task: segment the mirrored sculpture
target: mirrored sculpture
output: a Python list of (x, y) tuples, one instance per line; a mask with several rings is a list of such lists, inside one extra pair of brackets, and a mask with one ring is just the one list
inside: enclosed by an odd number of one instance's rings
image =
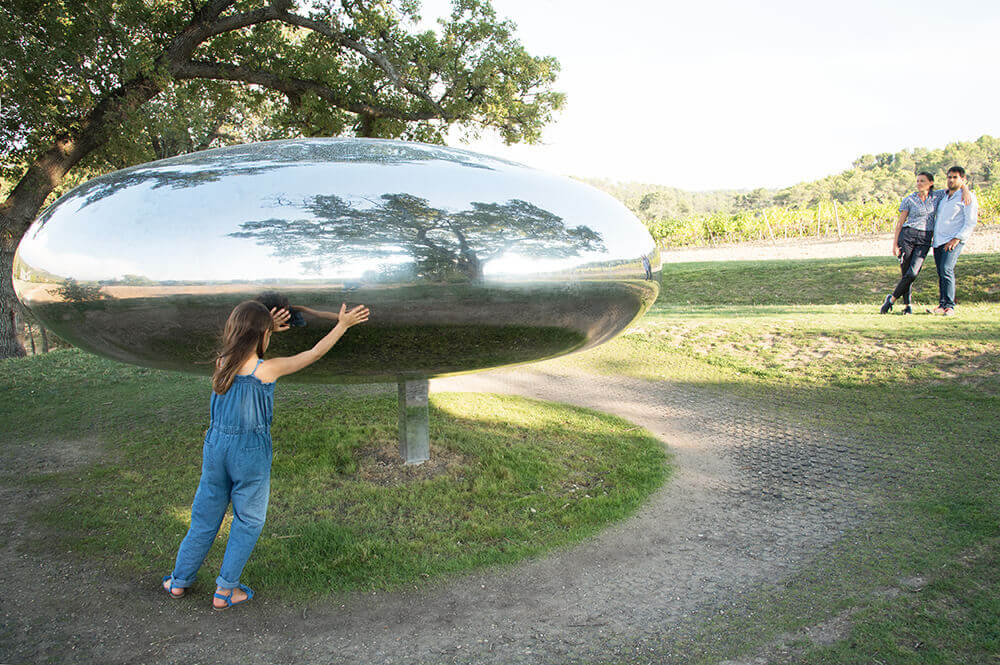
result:
[(341, 303), (369, 305), (371, 321), (350, 331), (323, 359), (286, 380), (305, 382), (369, 382), (410, 381), (543, 359), (591, 347), (613, 338), (652, 304), (658, 293), (660, 262), (657, 247), (643, 225), (614, 198), (579, 182), (464, 150), (397, 141), (362, 139), (294, 139), (220, 148), (148, 163), (98, 177), (74, 189), (47, 208), (23, 237), (14, 262), (14, 285), (20, 300), (58, 335), (84, 349), (129, 363), (208, 374), (223, 322), (236, 303), (265, 294), (286, 298), (296, 313), (291, 329), (273, 336), (269, 355), (291, 354), (310, 347), (330, 329)]

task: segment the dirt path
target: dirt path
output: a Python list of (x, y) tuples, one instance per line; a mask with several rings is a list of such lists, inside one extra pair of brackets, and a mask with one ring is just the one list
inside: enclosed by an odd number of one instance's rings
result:
[[(619, 415), (651, 430), (672, 452), (677, 473), (633, 518), (609, 528), (583, 544), (507, 568), (477, 572), (403, 592), (342, 595), (302, 609), (267, 600), (266, 593), (238, 612), (212, 613), (208, 598), (168, 599), (156, 587), (157, 580), (114, 577), (47, 553), (25, 554), (18, 547), (32, 529), (23, 516), (40, 497), (0, 490), (5, 507), (0, 542), (0, 663), (543, 663), (598, 662), (619, 658), (637, 662), (686, 662), (685, 654), (669, 650), (708, 616), (732, 606), (733, 600), (759, 583), (779, 581), (867, 515), (878, 502), (881, 460), (871, 458), (863, 442), (838, 439), (771, 418), (759, 407), (693, 387), (546, 369), (543, 365), (528, 369), (437, 380), (431, 385), (434, 392), (458, 390), (514, 393), (547, 400), (568, 402)], [(42, 457), (62, 467), (82, 462), (70, 444), (54, 444)], [(15, 473), (33, 454), (3, 460), (3, 473)]]
[[(774, 244), (767, 242), (759, 242), (711, 247), (681, 248), (662, 251), (661, 256), (663, 263), (674, 263), (700, 261), (801, 259), (871, 256), (890, 256), (892, 234), (846, 237), (843, 241), (835, 238), (779, 240)], [(1000, 226), (986, 226), (975, 229), (962, 253), (1000, 253)]]

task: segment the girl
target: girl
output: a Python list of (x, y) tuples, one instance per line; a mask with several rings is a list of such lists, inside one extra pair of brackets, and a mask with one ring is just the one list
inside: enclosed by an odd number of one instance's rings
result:
[(236, 306), (227, 320), (212, 382), (211, 422), (205, 438), (201, 479), (193, 502), (190, 529), (180, 545), (173, 572), (162, 579), (163, 588), (174, 598), (180, 598), (192, 583), (217, 533), (230, 501), (233, 507), (233, 520), (212, 606), (220, 611), (253, 598), (252, 589), (239, 583), (240, 575), (262, 530), (267, 509), (272, 451), (270, 425), (272, 421), (274, 386), (278, 378), (295, 372), (315, 362), (328, 352), (349, 328), (368, 319), (370, 311), (362, 304), (349, 310), (342, 304), (336, 326), (311, 349), (292, 356), (262, 360), (273, 330), (287, 330), (288, 310), (269, 310), (258, 301), (246, 301)]

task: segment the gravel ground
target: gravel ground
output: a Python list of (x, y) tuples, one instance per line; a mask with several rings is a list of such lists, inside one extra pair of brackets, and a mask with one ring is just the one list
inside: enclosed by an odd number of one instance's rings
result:
[[(845, 238), (841, 240), (834, 238), (813, 238), (778, 241), (774, 244), (767, 242), (759, 242), (709, 247), (680, 248), (663, 250), (661, 254), (662, 263), (675, 263), (701, 261), (756, 260), (829, 258), (891, 255), (892, 234), (881, 234)], [(1000, 226), (980, 226), (975, 229), (962, 253), (1000, 253)]]
[[(19, 545), (33, 533), (24, 516), (42, 496), (13, 492), (0, 481), (0, 498), (8, 508), (0, 520), (0, 663), (486, 663), (685, 662), (690, 655), (675, 649), (709, 616), (729, 608), (756, 585), (782, 580), (867, 516), (879, 502), (883, 463), (863, 442), (838, 438), (777, 420), (755, 405), (693, 387), (535, 367), (432, 381), (432, 391), (464, 390), (509, 393), (585, 406), (621, 416), (654, 432), (674, 456), (675, 474), (632, 518), (605, 530), (585, 543), (507, 568), (477, 572), (402, 591), (343, 595), (302, 608), (267, 600), (266, 594), (238, 610), (214, 614), (208, 597), (170, 600), (157, 588), (158, 579), (138, 579), (103, 573), (99, 562), (91, 569), (47, 552), (24, 553)], [(0, 464), (2, 474), (18, 473), (29, 460), (39, 456), (50, 468), (67, 468), (90, 461), (79, 443), (56, 442), (48, 449), (5, 457)], [(822, 625), (801, 635), (829, 636), (832, 632)]]

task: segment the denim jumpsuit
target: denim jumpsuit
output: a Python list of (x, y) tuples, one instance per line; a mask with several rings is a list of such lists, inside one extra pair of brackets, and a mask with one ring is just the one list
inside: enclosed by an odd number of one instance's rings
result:
[(225, 394), (211, 393), (211, 422), (204, 441), (201, 479), (193, 501), (190, 528), (179, 548), (173, 573), (174, 584), (178, 587), (189, 587), (216, 537), (230, 501), (233, 507), (233, 519), (220, 573), (216, 585), (227, 590), (239, 586), (239, 578), (263, 528), (268, 504), (272, 450), (270, 430), (273, 414), (274, 383), (264, 383), (254, 375), (263, 360), (259, 360), (250, 375), (236, 375), (230, 388)]

